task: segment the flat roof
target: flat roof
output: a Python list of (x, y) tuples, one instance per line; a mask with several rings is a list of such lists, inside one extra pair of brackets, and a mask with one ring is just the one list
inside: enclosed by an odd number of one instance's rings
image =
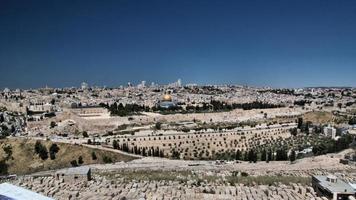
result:
[(336, 182), (331, 182), (327, 181), (328, 176), (312, 176), (318, 180), (320, 185), (329, 191), (333, 193), (350, 193), (355, 194), (356, 192), (356, 190), (350, 185), (342, 180), (338, 178)]
[(0, 184), (0, 199), (9, 200), (25, 200), (23, 199), (30, 200), (55, 200), (37, 193), (30, 190), (25, 189), (21, 187), (16, 186), (8, 183), (2, 183), (4, 184)]
[(78, 167), (75, 167), (59, 170), (55, 173), (58, 174), (75, 175), (87, 175), (90, 170), (90, 167), (86, 166), (82, 166)]

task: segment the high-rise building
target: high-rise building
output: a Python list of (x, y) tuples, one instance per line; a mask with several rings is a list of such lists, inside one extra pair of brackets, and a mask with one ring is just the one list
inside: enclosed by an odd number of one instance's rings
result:
[(178, 87), (181, 87), (181, 79), (178, 79), (177, 84)]
[(82, 82), (81, 85), (81, 89), (83, 90), (88, 89), (88, 84), (86, 82)]

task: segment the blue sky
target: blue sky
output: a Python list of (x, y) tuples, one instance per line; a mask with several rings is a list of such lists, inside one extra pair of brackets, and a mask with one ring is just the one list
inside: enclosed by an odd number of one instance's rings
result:
[(185, 83), (212, 84), (241, 84), (259, 86), (286, 87), (322, 86), (356, 86), (356, 1), (348, 0), (341, 1), (317, 0), (274, 0), (270, 1), (260, 0), (238, 1), (182, 0), (176, 1), (122, 0), (106, 1), (92, 0), (74, 1), (58, 0), (49, 1), (29, 0), (0, 0), (0, 88), (33, 88), (47, 85), (53, 87), (76, 86), (85, 81), (92, 85), (120, 86), (129, 82), (137, 83), (144, 79), (148, 82), (165, 83), (172, 82), (179, 78)]

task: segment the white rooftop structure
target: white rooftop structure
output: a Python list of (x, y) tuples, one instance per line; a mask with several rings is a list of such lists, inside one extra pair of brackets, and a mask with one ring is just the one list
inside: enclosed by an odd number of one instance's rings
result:
[(42, 195), (20, 187), (7, 183), (2, 183), (4, 184), (0, 184), (0, 199), (9, 200), (25, 200), (23, 199), (30, 200), (53, 200), (53, 199)]

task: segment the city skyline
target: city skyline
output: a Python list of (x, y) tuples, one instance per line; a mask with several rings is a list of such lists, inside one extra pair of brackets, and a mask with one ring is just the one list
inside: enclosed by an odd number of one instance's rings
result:
[(276, 1), (272, 2), (258, 1), (249, 2), (233, 1), (218, 2), (214, 1), (108, 1), (104, 4), (97, 1), (34, 1), (30, 2), (20, 1), (2, 1), (0, 8), (0, 72), (3, 76), (0, 81), (0, 88), (16, 88), (63, 87), (77, 86), (84, 81), (92, 85), (115, 87), (130, 82), (137, 83), (142, 80), (163, 84), (169, 83), (180, 78), (186, 83), (209, 84), (229, 84), (291, 88), (296, 87), (345, 86), (356, 87), (356, 59), (356, 30), (354, 22), (356, 15), (356, 2), (346, 1)]

